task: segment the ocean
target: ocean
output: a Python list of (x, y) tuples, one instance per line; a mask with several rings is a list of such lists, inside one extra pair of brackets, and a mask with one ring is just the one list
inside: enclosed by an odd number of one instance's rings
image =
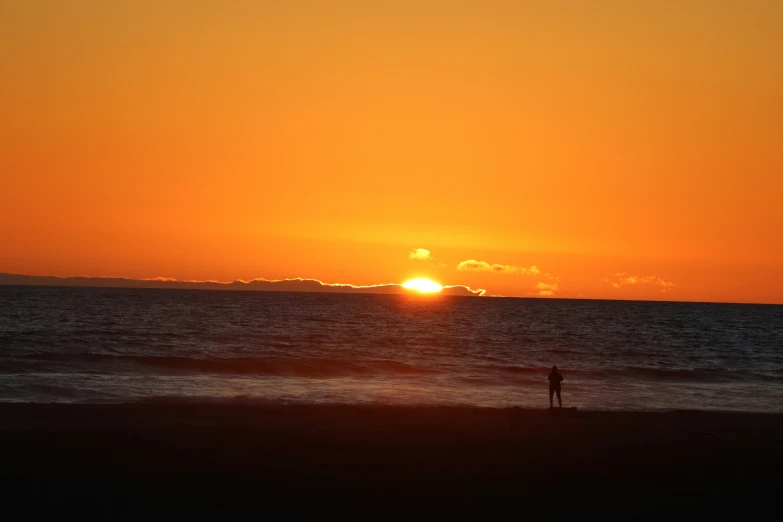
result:
[(0, 402), (119, 403), (146, 399), (300, 403), (342, 403), (548, 407), (547, 373), (556, 364), (563, 374), (563, 406), (597, 410), (668, 410), (681, 409), (783, 412), (783, 306), (767, 305), (432, 296), (8, 286), (0, 287)]

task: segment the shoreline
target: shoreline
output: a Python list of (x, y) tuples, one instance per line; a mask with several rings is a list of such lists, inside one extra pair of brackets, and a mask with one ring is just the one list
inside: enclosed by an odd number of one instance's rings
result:
[[(693, 411), (637, 412), (460, 407), (177, 403), (153, 401), (127, 404), (0, 404), (0, 485), (3, 491), (0, 512), (17, 509), (48, 517), (50, 508), (85, 517), (135, 518), (157, 513), (199, 519), (285, 515), (295, 519), (471, 519), (490, 514), (494, 518), (519, 519), (525, 513), (547, 514), (552, 505), (565, 519), (592, 511), (605, 518), (656, 519), (674, 509), (704, 518), (727, 516), (763, 519), (764, 508), (773, 508), (783, 457), (783, 414), (769, 413)], [(36, 503), (35, 498), (56, 499), (54, 503)]]
[(59, 408), (122, 407), (183, 407), (201, 406), (209, 408), (216, 407), (241, 407), (262, 409), (306, 409), (315, 408), (332, 409), (349, 408), (362, 409), (417, 410), (445, 410), (464, 411), (475, 410), (495, 412), (509, 412), (531, 414), (547, 412), (581, 414), (627, 414), (631, 415), (648, 414), (652, 415), (673, 414), (738, 415), (777, 416), (783, 417), (783, 409), (776, 411), (697, 408), (600, 408), (580, 406), (549, 407), (515, 406), (498, 406), (452, 403), (396, 403), (367, 401), (363, 402), (312, 402), (293, 400), (266, 399), (262, 397), (212, 397), (198, 396), (192, 397), (182, 396), (180, 397), (156, 397), (142, 398), (120, 401), (70, 402), (46, 401), (0, 400), (0, 411), (6, 407), (55, 407)]

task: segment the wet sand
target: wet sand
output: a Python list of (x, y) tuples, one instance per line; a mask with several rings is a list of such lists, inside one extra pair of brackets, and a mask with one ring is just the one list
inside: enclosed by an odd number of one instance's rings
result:
[(0, 517), (110, 519), (335, 520), (499, 520), (601, 518), (622, 520), (695, 519), (778, 519), (777, 497), (783, 460), (783, 415), (697, 412), (644, 413), (374, 406), (310, 406), (145, 403), (121, 405), (54, 405), (0, 404)]

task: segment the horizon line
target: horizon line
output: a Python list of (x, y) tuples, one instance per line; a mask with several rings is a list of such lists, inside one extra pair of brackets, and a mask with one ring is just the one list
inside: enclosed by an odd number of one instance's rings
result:
[[(300, 277), (280, 279), (257, 278), (249, 280), (238, 279), (228, 282), (213, 280), (180, 280), (175, 278), (159, 277), (138, 279), (118, 276), (64, 276), (17, 274), (6, 272), (0, 272), (0, 286), (68, 287), (75, 288), (117, 288), (140, 289), (176, 290), (227, 291), (297, 293), (309, 293), (395, 295), (415, 295), (420, 293), (404, 288), (401, 283), (384, 283), (369, 285), (356, 285), (348, 283), (327, 283), (317, 279)], [(488, 294), (484, 288), (473, 289), (466, 285), (443, 285), (443, 290), (454, 290), (455, 292), (439, 292), (430, 296), (442, 295), (450, 297), (485, 297), (499, 299), (546, 299), (553, 300), (637, 302), (714, 304), (727, 304), (769, 306), (783, 306), (783, 303), (759, 302), (654, 299), (644, 298), (640, 299), (628, 298), (623, 299), (594, 297), (542, 296), (531, 295), (517, 296)], [(238, 285), (266, 284), (278, 286), (286, 283), (309, 285), (317, 284), (319, 289), (243, 288)], [(101, 285), (77, 284), (84, 281), (130, 283), (126, 285), (111, 284)], [(62, 282), (66, 284), (46, 284), (52, 280)], [(385, 289), (388, 291), (372, 291)]]

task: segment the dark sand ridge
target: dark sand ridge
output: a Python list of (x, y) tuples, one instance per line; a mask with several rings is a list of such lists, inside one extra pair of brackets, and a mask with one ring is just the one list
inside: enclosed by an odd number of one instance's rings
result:
[(0, 404), (0, 520), (77, 516), (86, 519), (230, 519), (351, 520), (558, 519), (581, 520), (600, 519), (639, 520), (673, 519), (778, 520), (777, 497), (783, 460), (783, 415), (697, 412), (644, 413), (375, 406), (309, 406), (147, 403), (120, 405), (54, 405)]

